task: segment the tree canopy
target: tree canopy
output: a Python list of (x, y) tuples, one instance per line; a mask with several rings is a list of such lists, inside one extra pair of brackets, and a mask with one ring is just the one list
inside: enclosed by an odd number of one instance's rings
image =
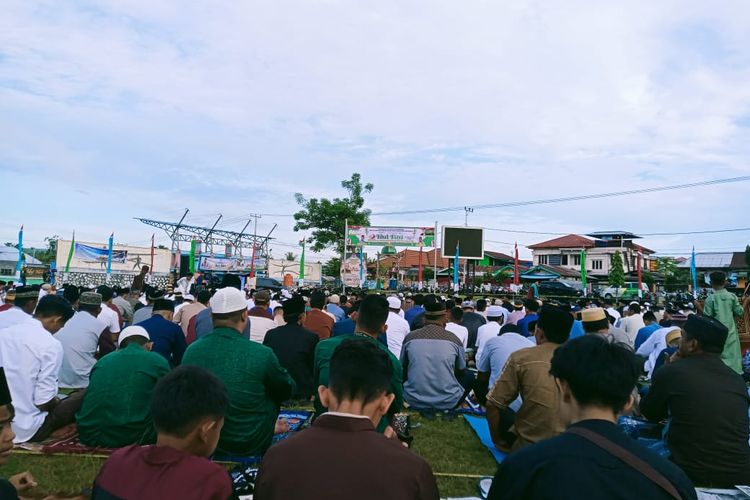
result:
[(303, 208), (294, 214), (295, 223), (294, 231), (313, 229), (312, 233), (308, 240), (311, 244), (311, 249), (316, 252), (329, 248), (335, 248), (338, 253), (342, 253), (344, 245), (344, 233), (346, 221), (351, 225), (369, 225), (370, 210), (363, 208), (365, 203), (364, 194), (370, 194), (374, 187), (372, 183), (363, 184), (360, 173), (353, 173), (350, 179), (341, 181), (341, 185), (347, 192), (347, 197), (330, 200), (326, 198), (307, 198), (301, 193), (295, 193), (295, 200)]
[(609, 286), (620, 287), (624, 286), (625, 280), (624, 274), (622, 257), (620, 252), (615, 252), (612, 257), (611, 266), (608, 277)]

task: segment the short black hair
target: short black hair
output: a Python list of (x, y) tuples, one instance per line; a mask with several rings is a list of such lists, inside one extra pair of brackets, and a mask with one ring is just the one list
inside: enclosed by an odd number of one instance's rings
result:
[(102, 306), (101, 304), (97, 305), (87, 304), (80, 304), (79, 302), (79, 308), (78, 306), (79, 311), (88, 312), (94, 315), (98, 314), (96, 310), (101, 310)]
[(650, 321), (654, 322), (656, 321), (656, 317), (654, 313), (652, 311), (648, 311), (644, 313), (643, 318), (644, 321)]
[(457, 306), (450, 309), (450, 316), (458, 322), (459, 322), (463, 319), (464, 313), (462, 308)]
[(636, 356), (627, 348), (615, 343), (611, 343), (599, 336), (583, 336), (569, 341), (556, 349), (551, 360), (550, 374), (556, 378), (567, 382), (575, 399), (582, 405), (599, 405), (610, 407), (616, 414), (625, 406), (636, 384), (641, 371), (636, 360)]
[(325, 294), (320, 291), (314, 291), (310, 296), (310, 305), (312, 308), (321, 309), (325, 306), (326, 298)]
[(526, 299), (522, 302), (524, 306), (527, 311), (536, 312), (540, 309), (539, 305), (537, 301), (532, 299)]
[(78, 301), (80, 296), (80, 293), (77, 287), (72, 285), (65, 286), (62, 294), (65, 299), (72, 304)]
[(166, 299), (157, 299), (154, 303), (153, 308), (153, 312), (163, 311), (167, 311), (174, 312), (174, 302), (170, 300)]
[(476, 309), (479, 313), (480, 312), (484, 311), (487, 307), (489, 302), (485, 299), (480, 299), (476, 301)]
[(204, 304), (208, 303), (211, 297), (211, 292), (208, 290), (203, 290), (199, 291), (196, 297), (196, 300), (200, 303)]
[(715, 272), (710, 273), (709, 277), (710, 279), (711, 285), (716, 285), (721, 286), (725, 284), (726, 282), (726, 274), (723, 272), (719, 271), (715, 271)]
[(420, 306), (424, 304), (424, 298), (425, 298), (423, 294), (417, 294), (413, 296), (413, 300), (415, 304), (416, 305)]
[(222, 278), (221, 284), (220, 288), (224, 288), (229, 287), (235, 288), (239, 290), (241, 289), (241, 281), (239, 276), (229, 273), (225, 273)]
[(365, 329), (371, 332), (380, 330), (387, 320), (390, 311), (388, 303), (386, 298), (380, 295), (369, 295), (360, 302), (359, 313), (357, 319), (358, 324), (362, 325)]
[(382, 394), (390, 392), (390, 384), (393, 373), (393, 366), (387, 353), (370, 340), (364, 339), (350, 339), (343, 342), (335, 350), (330, 360), (329, 387), (338, 401), (346, 400), (350, 401), (361, 400), (366, 404), (372, 401)]
[(610, 326), (609, 320), (605, 316), (605, 318), (599, 320), (586, 322), (582, 322), (585, 333), (596, 333), (601, 331), (605, 329), (609, 330)]
[(60, 316), (63, 318), (63, 322), (67, 322), (74, 315), (75, 311), (69, 302), (65, 298), (55, 295), (45, 295), (38, 303), (35, 312), (35, 317), (47, 318), (56, 316)]
[(452, 299), (449, 299), (445, 301), (445, 308), (448, 312), (456, 306), (456, 301)]
[(176, 368), (162, 378), (155, 386), (151, 401), (151, 411), (153, 422), (157, 432), (178, 437), (186, 437), (200, 421), (206, 417), (221, 418), (225, 416), (229, 405), (229, 399), (224, 383), (211, 372), (201, 367), (184, 365)]
[(639, 304), (630, 304), (628, 307), (629, 312), (636, 313), (634, 314), (638, 314), (641, 312), (641, 308)]
[(113, 289), (105, 285), (99, 285), (101, 286), (97, 287), (96, 292), (100, 294), (102, 297), (102, 302), (106, 302), (113, 298), (114, 292), (113, 294)]
[(540, 309), (538, 322), (538, 326), (544, 331), (545, 337), (548, 341), (561, 344), (568, 340), (572, 326), (574, 321), (572, 316), (566, 311), (558, 307), (546, 305)]

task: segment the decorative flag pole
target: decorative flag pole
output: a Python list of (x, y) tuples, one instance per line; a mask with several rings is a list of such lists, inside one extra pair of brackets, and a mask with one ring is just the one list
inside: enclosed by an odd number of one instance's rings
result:
[(16, 276), (20, 281), (22, 267), (23, 263), (23, 225), (21, 225), (18, 235), (18, 260), (16, 266)]
[(152, 233), (151, 243), (150, 256), (150, 260), (149, 273), (153, 275), (153, 267), (155, 250), (154, 247), (154, 242), (155, 234)]
[(423, 247), (420, 243), (419, 251), (418, 270), (418, 280), (419, 284), (418, 286), (421, 291), (422, 286), (423, 276), (423, 268), (422, 259)]
[(195, 261), (196, 253), (197, 241), (193, 239), (191, 242), (189, 258), (189, 272), (191, 273), (195, 273)]
[(697, 299), (698, 295), (698, 289), (697, 285), (698, 285), (696, 265), (695, 258), (695, 249), (693, 245), (692, 251), (691, 264), (691, 268), (690, 268), (692, 280), (693, 294), (694, 299)]
[(580, 271), (582, 287), (583, 287), (584, 296), (586, 296), (588, 291), (587, 282), (586, 256), (586, 252), (583, 248), (580, 253)]
[(305, 248), (306, 240), (304, 237), (300, 242), (302, 249), (300, 260), (299, 274), (300, 286), (305, 278)]
[(520, 285), (519, 262), (518, 245), (516, 241), (515, 245), (514, 268), (514, 285), (518, 286), (519, 285)]
[(456, 247), (454, 262), (454, 288), (457, 292), (459, 288), (459, 272), (458, 268), (459, 264), (459, 245), (460, 241), (457, 240)]
[(67, 258), (65, 269), (64, 268), (65, 273), (68, 273), (70, 268), (71, 261), (74, 254), (75, 246), (75, 231), (73, 231), (71, 243)]
[(111, 275), (111, 267), (113, 252), (113, 243), (114, 233), (111, 233), (108, 243), (108, 251), (107, 264), (106, 273), (109, 278)]
[(637, 267), (638, 289), (638, 297), (641, 298), (642, 296), (642, 287), (643, 283), (642, 276), (642, 264), (641, 262), (642, 258), (642, 254), (640, 250), (637, 253)]

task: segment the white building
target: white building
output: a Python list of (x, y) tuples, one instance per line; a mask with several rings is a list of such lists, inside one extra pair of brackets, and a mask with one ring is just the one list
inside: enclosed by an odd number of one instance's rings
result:
[(558, 266), (573, 270), (580, 270), (581, 262), (581, 251), (586, 250), (586, 268), (587, 274), (601, 279), (606, 280), (611, 268), (612, 257), (616, 252), (620, 252), (623, 262), (623, 269), (626, 275), (637, 271), (639, 258), (643, 271), (650, 271), (655, 263), (655, 259), (651, 257), (655, 252), (631, 241), (640, 237), (631, 233), (619, 231), (592, 233), (586, 236), (571, 234), (528, 246), (532, 251), (534, 265), (547, 265)]

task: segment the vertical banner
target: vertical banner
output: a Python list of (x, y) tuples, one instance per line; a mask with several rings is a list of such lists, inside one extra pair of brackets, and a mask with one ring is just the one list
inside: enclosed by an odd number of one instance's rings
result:
[(587, 280), (586, 257), (586, 251), (581, 249), (580, 256), (580, 271), (581, 281), (583, 289), (584, 295), (587, 295), (588, 288), (587, 285)]
[(514, 266), (514, 285), (520, 285), (519, 262), (518, 245), (516, 241), (515, 245)]
[(698, 297), (698, 285), (697, 274), (695, 258), (695, 250), (693, 245), (692, 252), (691, 261), (691, 265), (690, 270), (692, 279), (693, 297), (696, 298)]
[(642, 287), (643, 283), (642, 276), (642, 255), (641, 251), (638, 251), (636, 256), (637, 260), (637, 267), (638, 289), (638, 297), (641, 298), (642, 296)]
[(303, 238), (300, 243), (302, 250), (300, 259), (299, 276), (299, 280), (304, 280), (305, 276), (305, 249), (306, 239)]
[(108, 243), (108, 249), (107, 262), (106, 273), (109, 277), (111, 274), (111, 267), (113, 251), (113, 238), (114, 236), (112, 232), (111, 234)]
[(22, 269), (23, 261), (23, 224), (20, 228), (18, 235), (18, 245), (17, 243), (18, 250), (18, 260), (16, 266), (16, 272), (20, 278), (20, 273)]
[(459, 254), (460, 256), (459, 250), (459, 246), (460, 242), (457, 240), (454, 262), (454, 274), (453, 272), (454, 289), (457, 291), (459, 288)]
[[(195, 273), (196, 266), (195, 265), (196, 250), (197, 242), (196, 240), (191, 240), (191, 244), (189, 258), (189, 272), (191, 273)], [(179, 267), (179, 261), (178, 264), (178, 269)]]
[(73, 231), (72, 238), (70, 246), (70, 249), (67, 258), (66, 265), (64, 270), (67, 274), (68, 273), (70, 268), (70, 264), (74, 254), (75, 244), (75, 231)]

